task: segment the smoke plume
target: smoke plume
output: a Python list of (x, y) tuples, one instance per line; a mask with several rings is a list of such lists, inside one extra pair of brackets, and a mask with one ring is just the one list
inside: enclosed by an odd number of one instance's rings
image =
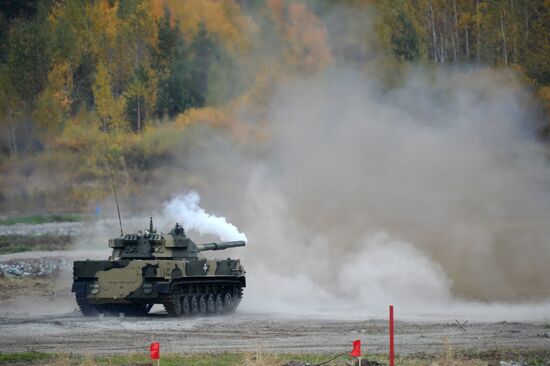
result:
[(201, 234), (206, 234), (215, 235), (225, 241), (233, 241), (240, 240), (247, 241), (246, 235), (238, 231), (237, 227), (232, 224), (227, 222), (225, 218), (209, 214), (199, 206), (200, 200), (199, 193), (192, 191), (184, 195), (177, 196), (165, 205), (162, 214), (166, 217), (170, 217), (182, 221), (180, 222), (186, 229), (194, 230)]

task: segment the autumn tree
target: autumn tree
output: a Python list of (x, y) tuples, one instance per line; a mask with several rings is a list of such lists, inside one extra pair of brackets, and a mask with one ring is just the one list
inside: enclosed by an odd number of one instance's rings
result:
[(54, 65), (48, 74), (47, 86), (40, 95), (38, 99), (36, 108), (34, 111), (34, 118), (37, 123), (41, 133), (46, 139), (50, 139), (60, 133), (65, 123), (70, 115), (71, 97), (73, 86), (72, 78), (73, 76), (68, 62), (63, 62)]
[(72, 82), (73, 86), (70, 97), (71, 101), (71, 115), (76, 114), (81, 107), (90, 108), (93, 106), (93, 92), (92, 88), (94, 81), (96, 63), (96, 59), (92, 53), (91, 38), (88, 34), (90, 30), (88, 15), (89, 8), (86, 1), (71, 1), (64, 3), (60, 3), (52, 9), (51, 13), (48, 18), (52, 35), (52, 40), (51, 45), (53, 62), (58, 64), (62, 63), (66, 63), (69, 71), (72, 75)]
[(157, 90), (156, 76), (153, 69), (154, 57), (158, 39), (158, 26), (151, 7), (151, 1), (133, 0), (121, 3), (118, 12), (118, 16), (120, 20), (115, 57), (114, 74), (118, 77), (114, 81), (114, 90), (120, 94), (124, 94), (126, 103), (125, 110), (125, 115), (133, 130), (139, 132), (141, 131), (145, 120), (153, 116)]
[(153, 114), (153, 108), (155, 104), (156, 93), (155, 92), (155, 84), (152, 70), (145, 67), (146, 66), (140, 66), (135, 72), (127, 87), (124, 95), (126, 99), (125, 113), (127, 118), (133, 131), (141, 132), (144, 122), (147, 118)]
[(14, 94), (10, 92), (10, 79), (5, 67), (0, 67), (0, 125), (2, 128), (1, 140), (2, 139), (1, 151), (11, 156), (17, 156), (19, 151), (17, 133), (18, 122), (20, 118), (17, 108), (19, 101)]
[(188, 52), (186, 43), (178, 23), (171, 25), (171, 13), (166, 9), (164, 16), (158, 23), (158, 36), (157, 47), (153, 54), (153, 64), (158, 76), (157, 97), (155, 109), (155, 116), (160, 117), (167, 116), (172, 117), (183, 111), (190, 106), (189, 96), (190, 72), (190, 63), (188, 59)]
[(208, 32), (204, 23), (200, 21), (198, 31), (190, 45), (191, 59), (191, 67), (189, 85), (190, 94), (189, 99), (190, 107), (200, 107), (205, 105), (208, 88), (208, 76), (212, 63), (219, 57), (217, 40), (212, 37)]
[(533, 1), (526, 1), (524, 10), (527, 24), (524, 31), (524, 38), (526, 45), (524, 61), (527, 70), (527, 74), (541, 85), (550, 86), (550, 43), (549, 39), (550, 33), (550, 1), (538, 2), (538, 6), (534, 6)]
[(49, 65), (48, 34), (45, 30), (45, 24), (41, 19), (37, 19), (25, 21), (17, 19), (10, 24), (10, 32), (6, 62), (4, 67), (5, 87), (9, 88), (11, 102), (7, 107), (7, 112), (10, 128), (12, 152), (16, 154), (18, 150), (37, 148), (38, 144), (33, 135), (32, 111), (35, 106), (37, 98), (46, 83)]
[(390, 45), (387, 46), (396, 58), (403, 61), (411, 61), (419, 59), (423, 53), (423, 46), (422, 37), (419, 24), (415, 20), (414, 12), (409, 7), (406, 0), (387, 0), (382, 3), (382, 15), (381, 19), (382, 33), (382, 41)]
[(114, 96), (111, 88), (111, 77), (106, 66), (101, 62), (97, 67), (97, 71), (93, 88), (95, 108), (100, 118), (102, 124), (101, 128), (106, 132), (114, 128), (124, 128), (122, 116), (122, 104), (120, 98)]

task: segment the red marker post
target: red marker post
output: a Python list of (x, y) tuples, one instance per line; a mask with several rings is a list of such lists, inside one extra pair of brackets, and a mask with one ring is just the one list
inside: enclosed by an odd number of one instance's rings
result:
[(393, 305), (389, 305), (389, 340), (390, 344), (389, 357), (390, 366), (394, 366), (394, 316), (394, 312)]
[(356, 340), (354, 341), (353, 342), (353, 349), (351, 353), (350, 354), (351, 357), (358, 358), (358, 364), (361, 365), (361, 342), (360, 340)]
[(151, 359), (156, 360), (157, 360), (157, 365), (161, 364), (160, 363), (160, 343), (158, 342), (152, 342), (150, 346), (150, 355)]

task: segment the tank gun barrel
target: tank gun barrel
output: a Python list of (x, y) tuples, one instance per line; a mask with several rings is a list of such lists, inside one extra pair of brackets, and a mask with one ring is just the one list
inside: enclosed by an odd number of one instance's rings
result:
[(221, 250), (229, 248), (238, 247), (242, 247), (246, 245), (247, 244), (243, 241), (233, 241), (229, 242), (210, 243), (202, 244), (198, 244), (197, 246), (197, 250), (199, 251), (216, 250)]

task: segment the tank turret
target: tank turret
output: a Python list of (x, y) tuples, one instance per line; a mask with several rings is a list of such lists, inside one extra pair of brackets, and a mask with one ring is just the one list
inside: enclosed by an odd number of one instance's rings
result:
[(198, 254), (203, 251), (212, 251), (245, 246), (245, 241), (218, 242), (197, 244), (187, 236), (183, 227), (178, 223), (167, 233), (156, 232), (151, 217), (148, 229), (132, 234), (126, 234), (110, 240), (108, 245), (112, 248), (112, 254), (108, 260), (98, 260), (75, 261), (73, 267), (74, 280), (72, 290), (75, 294), (77, 303), (84, 315), (91, 315), (99, 313), (111, 313), (146, 314), (155, 303), (163, 304), (168, 314), (172, 316), (219, 313), (225, 313), (234, 311), (241, 299), (243, 289), (246, 285), (244, 269), (238, 259), (207, 259)]
[(115, 259), (172, 259), (197, 258), (200, 251), (219, 250), (236, 247), (241, 247), (247, 244), (243, 241), (239, 241), (199, 244), (194, 243), (186, 234), (184, 229), (178, 222), (167, 234), (157, 233), (153, 226), (152, 217), (149, 226), (143, 233), (131, 234), (127, 234), (117, 238), (109, 240), (109, 245), (113, 250), (111, 258)]

